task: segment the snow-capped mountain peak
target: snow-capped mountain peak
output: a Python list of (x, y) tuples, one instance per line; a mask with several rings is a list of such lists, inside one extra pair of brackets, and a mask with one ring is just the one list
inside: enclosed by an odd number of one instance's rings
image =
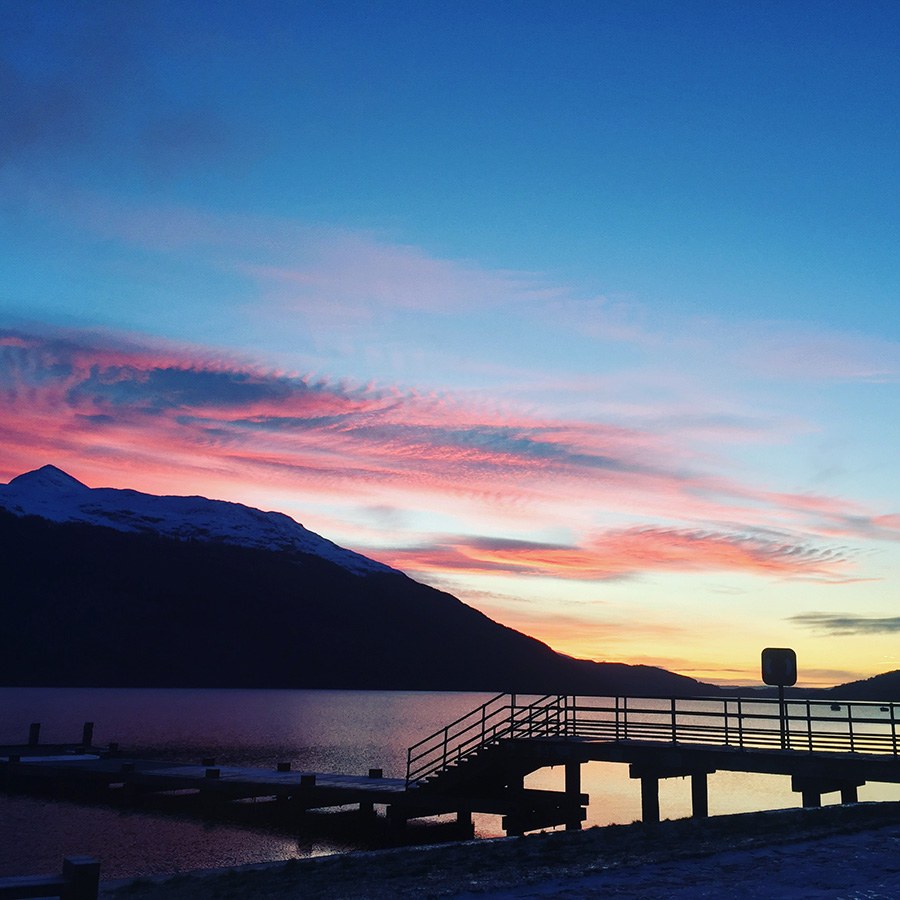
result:
[(35, 470), (18, 476), (12, 479), (6, 487), (8, 491), (27, 494), (44, 491), (48, 492), (53, 491), (59, 494), (71, 494), (90, 490), (87, 486), (57, 467), (49, 464)]
[(312, 554), (331, 561), (356, 574), (394, 571), (388, 566), (341, 547), (305, 528), (287, 515), (277, 512), (266, 512), (240, 504), (194, 496), (158, 496), (135, 491), (106, 488), (90, 488), (53, 465), (46, 466), (13, 478), (7, 485), (0, 485), (0, 506), (17, 515), (35, 515), (58, 522), (78, 522), (109, 527), (125, 532), (150, 532), (185, 540), (192, 539), (233, 544), (263, 549)]

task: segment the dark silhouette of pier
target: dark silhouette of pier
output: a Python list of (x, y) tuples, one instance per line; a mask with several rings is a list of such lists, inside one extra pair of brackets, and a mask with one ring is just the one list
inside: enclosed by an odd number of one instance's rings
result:
[[(357, 806), (365, 814), (374, 814), (376, 804), (385, 806), (387, 819), (399, 830), (411, 819), (454, 813), (462, 827), (471, 826), (473, 812), (502, 815), (505, 832), (515, 834), (558, 825), (577, 830), (585, 818), (589, 798), (581, 790), (581, 765), (591, 761), (626, 763), (641, 789), (643, 822), (656, 823), (660, 817), (658, 784), (661, 778), (690, 777), (693, 816), (708, 815), (708, 776), (719, 770), (789, 775), (803, 806), (820, 806), (822, 795), (838, 791), (842, 803), (856, 802), (858, 788), (868, 781), (900, 783), (896, 706), (892, 703), (746, 698), (645, 698), (550, 695), (538, 698), (503, 693), (408, 749), (406, 777), (385, 778), (379, 768), (362, 775), (295, 771), (285, 762), (273, 770), (217, 765), (213, 758), (193, 763), (137, 758), (113, 745), (102, 749), (92, 746), (92, 726), (87, 723), (79, 745), (40, 745), (38, 725), (32, 726), (28, 745), (0, 748), (0, 783), (7, 788), (127, 798), (166, 792), (193, 793), (208, 806), (250, 798), (270, 798), (283, 809), (302, 811)], [(527, 789), (525, 777), (541, 768), (560, 765), (565, 769), (563, 791)]]

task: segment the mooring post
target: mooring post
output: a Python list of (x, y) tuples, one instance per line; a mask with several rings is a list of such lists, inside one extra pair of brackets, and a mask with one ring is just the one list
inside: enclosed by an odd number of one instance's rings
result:
[(31, 723), (29, 731), (29, 736), (28, 745), (31, 747), (37, 746), (39, 742), (40, 729), (41, 727), (40, 723)]
[(100, 863), (89, 857), (82, 856), (64, 858), (62, 873), (68, 888), (64, 896), (69, 900), (95, 900), (98, 896)]
[(642, 775), (640, 779), (641, 783), (641, 794), (642, 820), (644, 824), (657, 824), (660, 820), (659, 795), (659, 778), (649, 775)]
[(705, 818), (709, 816), (708, 807), (708, 791), (707, 772), (692, 772), (691, 779), (692, 816), (696, 818)]
[(841, 803), (843, 804), (858, 803), (858, 789), (856, 784), (848, 784), (841, 787), (840, 793), (841, 795)]

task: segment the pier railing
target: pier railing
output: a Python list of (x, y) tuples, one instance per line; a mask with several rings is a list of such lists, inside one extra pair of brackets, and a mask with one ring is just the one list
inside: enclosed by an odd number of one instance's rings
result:
[(536, 699), (513, 694), (501, 694), (408, 749), (407, 785), (418, 783), (500, 741), (521, 738), (556, 738), (605, 741), (642, 741), (709, 745), (733, 748), (806, 752), (833, 752), (898, 755), (898, 715), (900, 704), (859, 701), (852, 702), (811, 699), (788, 699), (732, 697), (702, 698), (649, 698), (548, 695)]

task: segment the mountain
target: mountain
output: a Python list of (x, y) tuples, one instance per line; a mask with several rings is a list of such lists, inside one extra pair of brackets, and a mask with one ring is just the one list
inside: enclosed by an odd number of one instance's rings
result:
[(867, 700), (878, 701), (900, 701), (900, 670), (895, 670), (865, 679), (843, 684), (828, 690), (828, 696), (837, 699)]
[(265, 512), (239, 504), (200, 497), (156, 496), (135, 491), (104, 488), (91, 489), (55, 466), (47, 465), (37, 470), (17, 477), (4, 486), (0, 484), (0, 506), (17, 515), (35, 515), (57, 522), (73, 522), (110, 527), (119, 531), (157, 534), (184, 540), (220, 541), (233, 545), (313, 555), (329, 560), (352, 572), (360, 574), (395, 571), (389, 567), (335, 544), (308, 530), (286, 515), (276, 512)]
[(0, 539), (4, 626), (0, 631), (0, 684), (10, 686), (234, 687), (515, 691), (525, 693), (681, 694), (715, 693), (716, 688), (658, 668), (578, 660), (557, 653), (543, 643), (500, 624), (448, 594), (419, 583), (396, 570), (333, 544), (283, 515), (201, 497), (159, 497), (128, 490), (91, 489), (55, 467), (47, 466), (0, 486)]

